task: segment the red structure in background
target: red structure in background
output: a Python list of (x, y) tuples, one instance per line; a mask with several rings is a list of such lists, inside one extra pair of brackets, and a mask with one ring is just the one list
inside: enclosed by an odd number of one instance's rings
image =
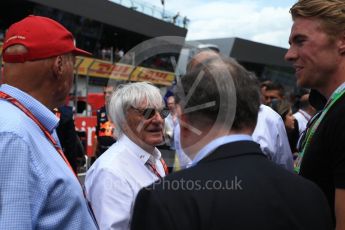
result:
[(96, 116), (92, 116), (88, 117), (84, 116), (75, 117), (75, 126), (77, 131), (79, 132), (82, 143), (83, 143), (88, 157), (93, 157), (94, 153), (95, 129), (96, 131), (95, 125), (96, 127)]
[(87, 99), (88, 104), (91, 106), (92, 112), (92, 116), (96, 116), (96, 111), (104, 105), (105, 103), (104, 95), (101, 93), (89, 93)]
[(86, 116), (76, 115), (75, 118), (75, 125), (77, 132), (78, 130), (79, 135), (87, 153), (88, 157), (93, 157), (94, 153), (95, 136), (96, 116), (96, 110), (103, 106), (105, 102), (103, 93), (89, 93), (87, 97), (78, 97), (78, 101), (86, 103), (87, 102), (90, 107), (92, 112), (91, 116)]
[(94, 156), (95, 132), (96, 128), (95, 129), (96, 123), (96, 112), (99, 108), (103, 106), (105, 102), (103, 93), (89, 93), (87, 97), (78, 97), (78, 101), (87, 102), (89, 106), (90, 105), (92, 113), (92, 115), (90, 116), (84, 116), (76, 115), (75, 118), (75, 126), (78, 132), (87, 154), (89, 158)]

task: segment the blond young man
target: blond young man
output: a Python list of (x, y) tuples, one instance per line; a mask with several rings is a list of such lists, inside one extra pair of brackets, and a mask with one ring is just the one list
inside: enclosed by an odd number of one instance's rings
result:
[(345, 13), (344, 15), (345, 3), (343, 0), (299, 0), (290, 10), (293, 21), (291, 32), (289, 39), (290, 47), (285, 57), (287, 61), (291, 61), (296, 71), (297, 83), (300, 87), (309, 88), (316, 90), (324, 96), (328, 101), (322, 111), (317, 118), (313, 119), (313, 123), (309, 125), (307, 134), (300, 151), (295, 170), (301, 175), (313, 181), (321, 188), (328, 199), (329, 204), (334, 215), (336, 229), (345, 229), (345, 119), (345, 108), (343, 105), (345, 102)]

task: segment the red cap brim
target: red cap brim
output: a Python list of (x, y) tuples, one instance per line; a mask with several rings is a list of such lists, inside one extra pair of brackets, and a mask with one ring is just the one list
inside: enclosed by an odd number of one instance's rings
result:
[(76, 48), (71, 52), (74, 54), (80, 56), (92, 56), (92, 54), (88, 52), (78, 48)]

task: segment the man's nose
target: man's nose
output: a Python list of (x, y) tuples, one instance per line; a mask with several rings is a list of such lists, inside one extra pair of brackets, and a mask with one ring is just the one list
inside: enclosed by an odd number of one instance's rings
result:
[(164, 122), (164, 119), (158, 111), (156, 111), (154, 116), (153, 117), (153, 121), (158, 122)]
[(295, 60), (297, 56), (296, 50), (290, 46), (290, 47), (286, 53), (284, 57), (286, 61), (290, 61), (290, 62)]

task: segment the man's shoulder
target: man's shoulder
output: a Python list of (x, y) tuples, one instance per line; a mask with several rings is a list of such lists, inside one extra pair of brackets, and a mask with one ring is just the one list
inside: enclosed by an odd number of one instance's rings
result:
[[(252, 141), (238, 141), (222, 145), (217, 148), (210, 154), (204, 158), (194, 166), (175, 172), (166, 176), (163, 180), (167, 181), (190, 180), (215, 180), (224, 177), (235, 175), (236, 170), (230, 166), (238, 163), (243, 164), (250, 161), (254, 161), (258, 159), (262, 159), (263, 161), (270, 162), (261, 151), (260, 146), (256, 142)], [(254, 156), (253, 158), (249, 158), (246, 156)], [(242, 172), (246, 172), (246, 169), (243, 169)], [(261, 164), (260, 162), (257, 164)]]
[[(258, 114), (257, 123), (254, 131), (252, 135), (255, 141), (259, 139), (267, 139), (266, 136), (271, 136), (275, 137), (281, 130), (279, 129), (284, 129), (285, 131), (285, 127), (282, 119), (279, 114), (278, 114), (271, 108), (265, 105), (260, 105), (260, 109)], [(269, 140), (275, 142), (275, 139), (271, 139)]]
[[(240, 141), (221, 146), (207, 157), (194, 166), (171, 174), (164, 177), (162, 181), (158, 181), (149, 187), (157, 192), (161, 191), (171, 193), (176, 193), (176, 191), (186, 193), (186, 185), (196, 189), (206, 187), (207, 181), (216, 182), (232, 181), (236, 177), (244, 180), (248, 190), (249, 197), (252, 191), (258, 186), (265, 184), (263, 191), (268, 191), (272, 190), (272, 194), (284, 190), (288, 191), (292, 187), (302, 194), (313, 193), (315, 197), (323, 197), (320, 189), (314, 184), (308, 180), (287, 170), (266, 158), (260, 149), (257, 143), (250, 141)], [(287, 198), (293, 198), (297, 196), (294, 192), (290, 194), (285, 194)], [(202, 193), (204, 190), (197, 190)]]
[(271, 107), (261, 104), (260, 107), (260, 109), (258, 115), (258, 121), (267, 122), (265, 123), (270, 122), (276, 123), (280, 122), (281, 118), (279, 114), (272, 109)]
[(333, 106), (330, 107), (332, 108), (330, 108), (328, 113), (332, 114), (331, 115), (331, 116), (340, 117), (338, 118), (343, 118), (343, 116), (345, 112), (345, 107), (343, 106), (345, 102), (345, 94), (343, 94), (340, 99), (335, 102)]
[[(332, 133), (339, 132), (337, 131), (342, 132), (345, 127), (345, 121), (343, 118), (345, 115), (345, 106), (343, 106), (345, 102), (345, 94), (332, 106), (331, 106), (322, 120), (319, 126), (321, 128), (322, 132), (326, 132), (326, 133), (330, 132)], [(321, 132), (319, 128), (317, 132)]]
[[(209, 185), (213, 186), (224, 185), (242, 181), (239, 185), (246, 186), (247, 190), (245, 190), (238, 196), (242, 198), (252, 196), (253, 189), (263, 185), (262, 192), (258, 196), (265, 193), (276, 194), (281, 191), (288, 191), (292, 186), (294, 189), (294, 193), (284, 193), (285, 198), (298, 201), (305, 204), (311, 204), (311, 200), (317, 198), (324, 199), (323, 194), (317, 186), (308, 180), (285, 169), (264, 157), (257, 155), (250, 156), (246, 155), (244, 157), (228, 158), (205, 163), (173, 173), (154, 183), (144, 190), (152, 191), (155, 193), (159, 193), (161, 197), (169, 198), (171, 196), (194, 196), (196, 191), (202, 197), (212, 193), (220, 191), (218, 187), (213, 188), (209, 190), (205, 190)], [(305, 194), (311, 193), (309, 198), (304, 200), (303, 196), (299, 198), (300, 194)]]
[(96, 171), (103, 170), (109, 170), (111, 171), (120, 169), (124, 167), (129, 163), (131, 159), (131, 155), (128, 152), (124, 146), (117, 142), (116, 142), (108, 148), (93, 164), (91, 167)]
[(265, 139), (273, 143), (277, 142), (276, 137), (285, 139), (283, 140), (284, 144), (288, 144), (288, 140), (287, 137), (284, 123), (282, 119), (278, 113), (277, 113), (271, 108), (267, 106), (263, 105), (260, 106), (260, 111), (258, 115), (257, 124), (253, 133), (253, 137), (256, 142), (259, 139)]
[(16, 107), (6, 102), (2, 101), (0, 101), (0, 111), (0, 132), (13, 132), (19, 134), (23, 134), (23, 132), (28, 124), (28, 117)]
[(301, 118), (303, 115), (302, 116), (301, 112), (298, 111), (292, 115), (297, 119), (297, 118)]

